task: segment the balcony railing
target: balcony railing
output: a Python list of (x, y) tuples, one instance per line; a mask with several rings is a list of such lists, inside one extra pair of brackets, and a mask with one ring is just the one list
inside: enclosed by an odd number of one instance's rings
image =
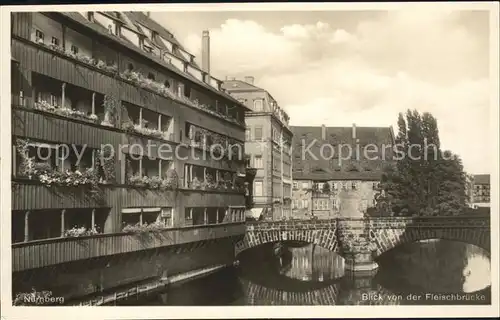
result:
[(245, 227), (242, 222), (234, 223), (174, 228), (161, 231), (141, 234), (133, 233), (126, 233), (106, 234), (73, 238), (60, 238), (22, 243), (12, 245), (12, 271), (15, 272), (30, 269), (44, 267), (56, 264), (111, 255), (127, 253), (157, 248), (213, 239), (244, 235)]

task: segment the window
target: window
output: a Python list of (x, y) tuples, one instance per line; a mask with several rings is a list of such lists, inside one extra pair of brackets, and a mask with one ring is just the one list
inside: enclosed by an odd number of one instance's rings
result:
[(245, 140), (249, 141), (251, 138), (251, 130), (250, 128), (246, 128), (245, 135)]
[(262, 140), (263, 133), (263, 129), (262, 126), (258, 126), (260, 127), (255, 127), (254, 132), (254, 140), (260, 141), (261, 140)]
[(191, 88), (189, 86), (185, 86), (184, 89), (184, 96), (189, 98), (190, 96), (191, 98)]
[(113, 28), (112, 24), (109, 24), (108, 27), (108, 32), (112, 34), (114, 34), (113, 29)]
[(55, 46), (59, 46), (59, 39), (55, 37), (52, 37), (51, 44)]
[(263, 194), (263, 182), (261, 181), (255, 181), (254, 195), (257, 196), (262, 196)]
[(147, 78), (154, 81), (155, 79), (155, 78), (154, 74), (150, 73), (149, 72)]
[(255, 156), (254, 159), (254, 167), (258, 169), (264, 168), (263, 167), (263, 165), (262, 156)]
[(308, 200), (303, 199), (302, 202), (302, 208), (306, 208), (305, 209), (309, 208), (309, 205)]
[(258, 99), (254, 100), (254, 111), (257, 112), (261, 112), (263, 108), (263, 103), (262, 99)]
[(50, 105), (52, 106), (56, 106), (58, 105), (58, 101), (56, 100), (58, 100), (56, 96), (52, 94), (50, 94)]
[(185, 220), (192, 220), (193, 217), (192, 212), (193, 214), (192, 209), (192, 208), (186, 208), (185, 211)]
[(132, 63), (128, 63), (127, 68), (128, 71), (133, 71), (134, 67)]
[(298, 182), (294, 181), (293, 184), (293, 188), (294, 190), (298, 189)]
[(35, 36), (36, 42), (43, 43), (44, 41), (44, 33), (41, 31), (37, 29), (35, 33)]
[(352, 190), (357, 190), (357, 185), (355, 181), (354, 180), (351, 184)]
[(172, 208), (162, 208), (161, 211), (159, 218), (165, 225), (169, 227), (173, 226), (173, 219)]
[(309, 186), (308, 182), (302, 182), (301, 188), (303, 189), (307, 189)]
[(164, 85), (166, 88), (170, 88), (170, 82), (167, 80), (165, 80)]
[(79, 48), (74, 45), (71, 45), (71, 52), (74, 54), (78, 54), (79, 50)]

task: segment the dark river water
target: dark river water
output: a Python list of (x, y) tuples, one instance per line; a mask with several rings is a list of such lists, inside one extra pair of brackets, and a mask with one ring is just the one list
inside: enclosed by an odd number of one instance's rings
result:
[(174, 285), (163, 292), (155, 293), (121, 302), (122, 305), (187, 305), (210, 306), (265, 305), (403, 305), (417, 304), (424, 305), (436, 304), (440, 305), (453, 304), (491, 304), (490, 273), (490, 264), (489, 255), (480, 248), (463, 243), (438, 240), (419, 242), (396, 248), (382, 255), (377, 261), (380, 266), (375, 276), (355, 277), (344, 273), (344, 261), (342, 257), (315, 245), (296, 243), (282, 243), (280, 254), (275, 253), (276, 245), (271, 244), (248, 250), (239, 256), (240, 263), (238, 267), (226, 269), (201, 279), (178, 285)]

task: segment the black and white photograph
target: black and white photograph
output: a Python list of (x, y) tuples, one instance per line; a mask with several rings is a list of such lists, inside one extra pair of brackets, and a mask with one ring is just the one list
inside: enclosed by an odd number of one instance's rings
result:
[[(361, 4), (279, 3), (60, 5), (2, 7), (1, 191), (2, 305), (6, 319), (30, 319), (54, 312), (52, 317), (64, 317), (62, 310), (89, 318), (164, 317), (170, 313), (158, 307), (178, 307), (174, 317), (186, 316), (193, 307), (221, 307), (218, 318), (255, 312), (257, 317), (333, 315), (348, 306), (384, 306), (400, 314), (425, 315), (498, 315), (498, 176), (499, 156), (498, 3), (426, 3)], [(374, 309), (350, 308), (348, 314), (376, 315)], [(215, 310), (197, 313), (215, 318)], [(306, 307), (295, 314), (290, 307)]]

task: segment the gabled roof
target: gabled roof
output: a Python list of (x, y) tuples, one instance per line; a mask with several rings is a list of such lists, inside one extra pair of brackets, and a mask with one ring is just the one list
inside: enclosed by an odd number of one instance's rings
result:
[(225, 89), (229, 92), (234, 91), (232, 92), (243, 91), (263, 91), (267, 92), (267, 91), (261, 88), (241, 80), (227, 80), (223, 82), (222, 87)]
[[(324, 127), (325, 139), (322, 138), (323, 126), (290, 126), (293, 134), (292, 144), (293, 168), (293, 179), (322, 180), (351, 179), (356, 180), (378, 180), (385, 166), (392, 162), (392, 151), (387, 149), (384, 156), (381, 151), (384, 147), (390, 147), (394, 145), (391, 127), (355, 127), (355, 138), (353, 138), (353, 127)], [(379, 152), (372, 152), (376, 147), (370, 147), (367, 159), (363, 148), (367, 145), (375, 145)], [(349, 145), (352, 151), (349, 160)], [(359, 157), (355, 154), (359, 148)]]
[[(134, 22), (137, 28), (142, 32), (141, 25), (153, 31), (158, 33), (158, 35), (174, 44), (176, 46), (171, 53), (181, 60), (185, 61), (198, 68), (200, 67), (194, 62), (192, 62), (188, 59), (185, 59), (179, 50), (182, 50), (190, 54), (175, 37), (171, 32), (151, 18), (142, 12), (123, 12), (124, 15), (128, 16), (129, 19)], [(153, 43), (158, 46), (165, 50), (167, 49), (165, 45), (160, 41), (153, 40)]]
[(490, 175), (488, 174), (481, 174), (477, 175), (474, 175), (474, 184), (490, 184)]

